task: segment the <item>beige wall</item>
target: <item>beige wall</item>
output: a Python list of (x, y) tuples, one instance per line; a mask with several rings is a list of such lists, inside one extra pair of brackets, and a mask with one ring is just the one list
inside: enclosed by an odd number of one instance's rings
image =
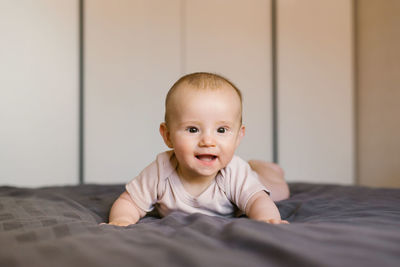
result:
[(362, 0), (356, 2), (357, 10), (356, 18), (357, 32), (357, 64), (358, 70), (357, 74), (358, 86), (357, 94), (358, 104), (358, 169), (359, 185), (400, 187), (400, 94), (400, 0)]

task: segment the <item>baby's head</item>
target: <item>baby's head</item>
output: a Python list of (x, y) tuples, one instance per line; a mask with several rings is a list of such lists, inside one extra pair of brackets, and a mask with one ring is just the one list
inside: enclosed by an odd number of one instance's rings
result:
[(197, 90), (201, 91), (212, 90), (233, 89), (236, 93), (240, 101), (240, 124), (242, 124), (242, 95), (239, 89), (230, 81), (228, 79), (216, 74), (203, 72), (194, 73), (188, 74), (182, 77), (177, 81), (174, 84), (170, 89), (167, 95), (165, 102), (165, 122), (168, 126), (168, 122), (170, 119), (171, 110), (174, 104), (172, 100), (175, 92), (179, 90)]
[(209, 73), (194, 73), (182, 77), (172, 87), (168, 93), (166, 100), (165, 122), (160, 125), (160, 132), (167, 146), (174, 149), (178, 164), (178, 170), (184, 176), (210, 176), (214, 175), (228, 164), (232, 158), (236, 149), (244, 135), (245, 129), (242, 123), (242, 97), (240, 92), (234, 84), (222, 76)]

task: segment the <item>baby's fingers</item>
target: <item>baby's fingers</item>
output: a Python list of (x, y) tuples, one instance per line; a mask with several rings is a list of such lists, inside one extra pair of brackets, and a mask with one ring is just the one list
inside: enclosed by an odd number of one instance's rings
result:
[(270, 224), (289, 224), (289, 222), (285, 220), (275, 219), (271, 219), (264, 221)]
[(120, 226), (124, 227), (122, 226), (127, 226), (131, 224), (127, 222), (110, 222), (108, 223), (101, 223), (98, 225), (111, 225)]

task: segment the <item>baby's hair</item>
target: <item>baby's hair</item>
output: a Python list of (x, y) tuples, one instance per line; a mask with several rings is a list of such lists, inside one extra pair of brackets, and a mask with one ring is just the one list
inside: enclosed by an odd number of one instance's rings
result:
[[(181, 85), (185, 83), (192, 86), (197, 89), (211, 89), (213, 90), (218, 89), (222, 86), (227, 84), (233, 88), (237, 94), (240, 100), (241, 109), (242, 111), (242, 96), (241, 92), (231, 81), (224, 77), (220, 75), (212, 73), (204, 72), (197, 72), (195, 73), (188, 74), (182, 77), (177, 81), (173, 85), (168, 92), (165, 102), (165, 121), (168, 125), (168, 106), (170, 99), (173, 94)], [(239, 122), (242, 123), (242, 117)]]

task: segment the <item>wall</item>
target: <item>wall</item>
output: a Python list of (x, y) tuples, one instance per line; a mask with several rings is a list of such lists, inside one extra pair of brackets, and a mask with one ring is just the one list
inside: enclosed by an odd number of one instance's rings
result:
[(363, 185), (400, 187), (400, 125), (399, 121), (400, 109), (400, 9), (400, 1), (394, 0), (375, 1), (371, 0), (357, 1), (357, 46), (358, 70), (357, 74), (358, 88), (357, 92), (358, 98), (358, 153), (359, 183)]
[[(132, 178), (161, 151), (165, 149), (157, 130), (163, 116), (163, 101), (168, 88), (180, 75), (194, 71), (214, 71), (230, 77), (242, 90), (244, 97), (244, 121), (247, 127), (247, 135), (237, 153), (245, 159), (257, 158), (271, 161), (275, 153), (286, 172), (288, 181), (350, 184), (354, 183), (352, 55), (352, 0), (253, 0), (249, 1), (235, 0), (204, 1), (188, 0), (129, 0), (124, 1), (86, 0), (84, 12), (84, 113), (83, 162), (85, 181), (91, 183), (122, 183)], [(77, 183), (78, 179), (79, 146), (78, 85), (78, 1), (57, 2), (42, 0), (34, 3), (28, 0), (20, 2), (2, 2), (1, 8), (3, 24), (1, 36), (7, 36), (1, 47), (2, 55), (10, 64), (2, 69), (1, 91), (2, 110), (0, 121), (5, 138), (0, 139), (0, 158), (5, 167), (0, 170), (0, 184), (33, 185)], [(272, 44), (275, 44), (276, 60), (273, 65)], [(273, 111), (272, 101), (278, 105)], [(273, 152), (273, 141), (278, 146)], [(29, 50), (22, 49), (26, 43)]]

